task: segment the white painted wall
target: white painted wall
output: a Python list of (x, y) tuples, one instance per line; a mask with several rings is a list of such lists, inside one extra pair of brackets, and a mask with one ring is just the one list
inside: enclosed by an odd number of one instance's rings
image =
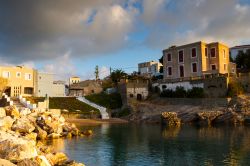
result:
[(156, 83), (151, 86), (156, 87), (157, 85), (160, 89), (160, 91), (163, 91), (163, 88), (162, 88), (164, 84), (166, 87), (166, 89), (173, 90), (177, 89), (175, 88), (179, 86), (180, 87), (184, 87), (185, 90), (189, 90), (193, 88), (194, 87), (204, 88), (204, 83), (191, 84), (189, 81), (187, 81), (183, 82), (169, 83), (162, 83), (160, 84)]
[(65, 96), (65, 85), (61, 84), (55, 84), (53, 83), (54, 79), (54, 74), (48, 73), (46, 73), (38, 72), (37, 77), (37, 91), (36, 96), (39, 97), (45, 97), (46, 94), (51, 97), (60, 97)]
[(146, 99), (148, 96), (149, 95), (148, 88), (144, 87), (146, 88), (141, 87), (143, 88), (127, 88), (127, 95), (129, 99), (130, 97), (130, 95), (133, 94), (133, 98), (137, 98), (137, 94), (141, 94), (142, 95), (142, 99)]

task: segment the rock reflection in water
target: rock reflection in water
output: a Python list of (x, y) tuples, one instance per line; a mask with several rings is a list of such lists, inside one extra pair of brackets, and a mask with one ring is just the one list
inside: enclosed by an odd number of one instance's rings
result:
[[(64, 148), (64, 152), (69, 155), (69, 157), (90, 166), (99, 165), (107, 166), (114, 165), (126, 165), (130, 166), (139, 165), (190, 165), (249, 165), (250, 161), (250, 127), (242, 126), (238, 127), (230, 126), (206, 127), (192, 126), (170, 127), (166, 128), (159, 125), (141, 125), (121, 124), (123, 125), (113, 124), (115, 125), (87, 127), (84, 129), (92, 129), (94, 133), (93, 137), (89, 137), (78, 139), (64, 140)], [(57, 142), (53, 142), (54, 145), (61, 147), (63, 143)]]

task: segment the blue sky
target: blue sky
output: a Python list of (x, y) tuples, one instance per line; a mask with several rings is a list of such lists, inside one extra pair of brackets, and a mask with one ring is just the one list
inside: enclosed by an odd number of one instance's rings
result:
[(38, 0), (35, 2), (31, 0), (13, 1), (15, 0), (0, 0), (0, 63), (4, 65), (24, 65), (36, 68), (39, 70), (54, 73), (57, 75), (56, 79), (62, 79), (66, 80), (69, 76), (77, 75), (84, 79), (94, 79), (94, 66), (99, 65), (101, 77), (109, 75), (109, 68), (118, 69), (123, 69), (127, 72), (137, 71), (137, 63), (154, 60), (158, 60), (162, 55), (162, 50), (172, 45), (179, 45), (202, 40), (208, 42), (219, 41), (231, 46), (250, 43), (250, 0), (244, 0), (139, 0), (86, 0), (80, 1), (57, 0), (53, 1), (47, 0)]

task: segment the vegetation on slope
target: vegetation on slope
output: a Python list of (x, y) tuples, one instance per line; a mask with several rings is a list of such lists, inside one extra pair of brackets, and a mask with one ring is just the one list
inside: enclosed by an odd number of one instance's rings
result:
[(101, 93), (99, 94), (94, 94), (87, 96), (85, 96), (88, 100), (93, 102), (97, 104), (107, 108), (110, 109), (114, 109), (121, 108), (122, 106), (122, 102), (121, 95), (118, 93), (107, 94), (105, 93)]
[[(49, 100), (49, 108), (52, 109), (63, 109), (67, 110), (72, 113), (90, 114), (93, 109), (94, 113), (93, 111), (94, 114), (99, 114), (99, 110), (78, 100), (74, 97), (50, 97)], [(43, 97), (29, 97), (26, 99), (32, 102), (30, 103), (36, 103), (44, 101), (46, 99)], [(80, 111), (77, 111), (78, 110)]]

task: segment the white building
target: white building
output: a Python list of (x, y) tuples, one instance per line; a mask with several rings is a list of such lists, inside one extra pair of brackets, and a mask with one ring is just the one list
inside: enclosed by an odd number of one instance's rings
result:
[(160, 67), (163, 66), (161, 63), (155, 61), (151, 61), (149, 62), (139, 63), (138, 66), (138, 73), (139, 71), (140, 75), (149, 76), (156, 76), (160, 75)]
[(239, 53), (240, 52), (244, 52), (245, 54), (247, 50), (250, 49), (250, 45), (239, 45), (241, 46), (237, 46), (230, 48), (231, 57), (234, 59), (236, 58)]
[(47, 94), (50, 97), (61, 97), (65, 96), (65, 84), (54, 82), (54, 74), (50, 73), (38, 72), (37, 75), (37, 80), (36, 85), (37, 83), (37, 89), (36, 96), (39, 97), (45, 97)]

